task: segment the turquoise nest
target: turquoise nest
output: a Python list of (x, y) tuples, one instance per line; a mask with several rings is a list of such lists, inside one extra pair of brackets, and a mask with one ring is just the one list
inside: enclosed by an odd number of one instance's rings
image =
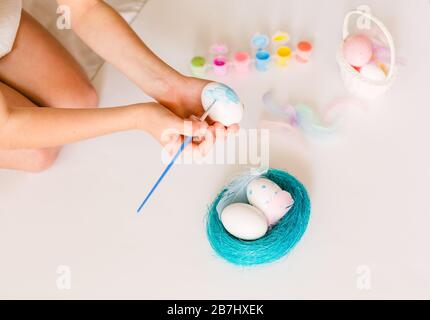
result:
[(235, 183), (240, 184), (240, 179), (232, 181), (230, 185), (222, 190), (218, 195), (214, 201), (209, 207), (206, 221), (207, 235), (210, 244), (214, 251), (221, 257), (229, 262), (239, 266), (252, 266), (270, 263), (280, 259), (289, 253), (295, 246), (299, 242), (307, 228), (310, 216), (311, 206), (308, 194), (303, 184), (291, 175), (284, 171), (275, 169), (270, 169), (261, 176), (271, 180), (284, 190), (290, 193), (294, 201), (293, 206), (288, 213), (261, 238), (253, 241), (247, 241), (236, 238), (227, 232), (222, 223), (217, 208), (219, 203), (225, 195), (227, 189), (234, 187)]

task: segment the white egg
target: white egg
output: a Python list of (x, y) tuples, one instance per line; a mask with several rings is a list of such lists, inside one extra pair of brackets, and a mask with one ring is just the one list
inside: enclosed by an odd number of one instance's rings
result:
[(268, 229), (268, 223), (263, 213), (258, 209), (248, 204), (242, 203), (233, 203), (226, 207), (221, 214), (221, 220), (226, 230), (232, 235), (243, 240), (255, 240), (260, 238), (265, 235)]
[(265, 178), (257, 178), (250, 182), (247, 187), (247, 197), (250, 204), (262, 211), (270, 225), (274, 225), (292, 208), (294, 201), (290, 193), (281, 189), (275, 182)]
[(243, 115), (243, 105), (235, 92), (229, 87), (224, 84), (216, 82), (212, 82), (207, 84), (202, 91), (201, 97), (203, 108), (204, 106), (205, 111), (213, 104), (209, 115), (213, 120), (221, 123), (225, 126), (230, 126), (241, 122)]
[(384, 72), (381, 68), (374, 64), (367, 64), (360, 69), (360, 73), (366, 78), (370, 80), (377, 81), (383, 81), (386, 77), (385, 73)]

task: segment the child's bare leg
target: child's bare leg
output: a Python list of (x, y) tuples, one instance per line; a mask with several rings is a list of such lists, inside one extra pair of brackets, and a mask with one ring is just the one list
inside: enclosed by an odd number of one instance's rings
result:
[[(59, 146), (58, 148), (53, 148), (25, 150), (0, 150), (0, 168), (21, 170), (31, 172), (39, 172), (47, 169), (52, 166), (56, 159), (60, 150)], [(5, 98), (7, 103), (11, 105), (18, 105), (23, 108), (28, 107), (35, 107), (36, 105), (15, 90), (0, 82), (0, 90)]]
[(94, 107), (98, 104), (96, 92), (87, 77), (79, 65), (67, 51), (36, 21), (28, 13), (23, 13), (14, 48), (8, 55), (0, 59), (0, 80), (21, 93), (40, 106), (53, 107)]
[[(62, 46), (39, 24), (29, 15), (23, 12), (20, 26), (15, 43), (14, 49), (6, 56), (0, 59), (0, 91), (6, 96), (7, 104), (16, 107), (36, 106), (70, 108), (89, 108), (96, 107), (98, 103), (97, 94), (83, 71), (78, 64)], [(59, 148), (53, 149), (25, 150), (0, 150), (0, 168), (14, 169), (34, 172), (45, 170), (53, 164), (59, 152)]]

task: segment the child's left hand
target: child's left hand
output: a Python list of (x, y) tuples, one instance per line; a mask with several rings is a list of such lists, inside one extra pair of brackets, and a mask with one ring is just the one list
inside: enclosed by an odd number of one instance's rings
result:
[[(201, 93), (204, 87), (211, 81), (192, 77), (185, 77), (184, 75), (175, 87), (175, 89), (171, 97), (172, 98), (170, 102), (161, 102), (163, 104), (178, 116), (185, 119), (193, 116), (200, 117), (205, 112), (201, 103)], [(212, 121), (209, 117), (206, 121), (216, 129), (217, 138), (226, 137), (228, 134), (235, 133), (239, 130), (239, 125), (237, 124), (225, 128), (221, 123)]]

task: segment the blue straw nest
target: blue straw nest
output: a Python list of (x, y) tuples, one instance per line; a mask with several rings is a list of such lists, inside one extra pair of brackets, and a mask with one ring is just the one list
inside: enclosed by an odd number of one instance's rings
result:
[(207, 236), (210, 244), (217, 254), (229, 262), (239, 266), (252, 266), (264, 264), (276, 261), (289, 253), (299, 241), (303, 235), (307, 227), (310, 215), (311, 204), (306, 189), (298, 180), (286, 172), (275, 169), (270, 169), (261, 176), (269, 179), (277, 184), (284, 190), (289, 192), (294, 200), (293, 206), (288, 213), (261, 238), (253, 241), (247, 241), (239, 239), (233, 236), (226, 231), (221, 221), (217, 210), (217, 206), (226, 191), (226, 188), (221, 192), (210, 206), (208, 212), (206, 223), (207, 231)]

